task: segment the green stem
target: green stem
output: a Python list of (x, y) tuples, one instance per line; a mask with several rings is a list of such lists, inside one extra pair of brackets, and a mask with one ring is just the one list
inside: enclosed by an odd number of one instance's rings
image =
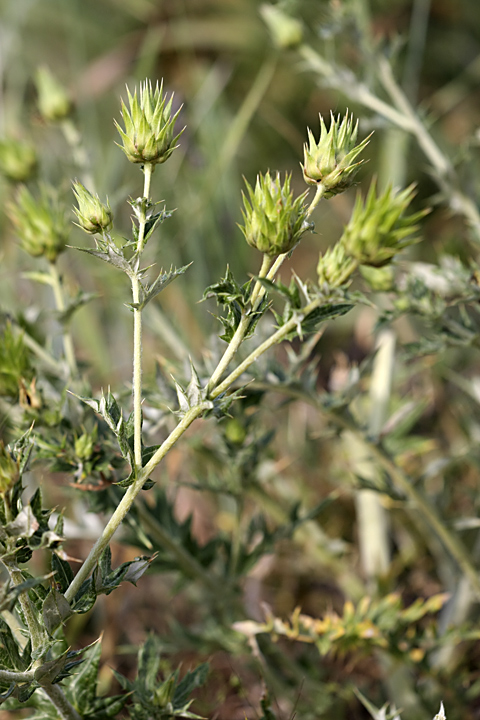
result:
[(210, 398), (214, 399), (224, 393), (260, 356), (273, 346), (279, 343), (286, 337), (314, 310), (323, 302), (321, 298), (316, 298), (303, 308), (302, 311), (288, 321), (271, 336), (252, 351), (244, 361), (228, 375), (228, 377), (211, 391)]
[[(134, 427), (134, 455), (135, 467), (137, 474), (142, 466), (142, 347), (142, 311), (141, 307), (134, 307), (133, 355), (133, 405)], [(133, 304), (138, 306), (140, 302), (140, 280), (138, 274), (138, 269), (145, 242), (145, 230), (147, 219), (146, 213), (150, 192), (151, 179), (155, 166), (151, 163), (146, 163), (144, 167), (144, 184), (142, 210), (139, 219), (137, 247), (137, 255), (138, 259), (137, 272), (132, 278), (132, 294)]]
[[(121, 501), (74, 579), (65, 594), (67, 601), (72, 602), (82, 583), (88, 578), (98, 562), (101, 555), (130, 509), (136, 497), (150, 475), (193, 422), (211, 407), (209, 401), (190, 408), (180, 422), (154, 454), (147, 464), (138, 472), (136, 480), (127, 490)], [(310, 303), (296, 316), (289, 321), (257, 348), (219, 385), (211, 393), (212, 398), (217, 397), (227, 390), (230, 385), (241, 376), (246, 369), (271, 347), (280, 342), (310, 313), (318, 307), (322, 301), (319, 297)]]
[(211, 405), (204, 403), (190, 409), (145, 466), (140, 470), (134, 483), (129, 487), (103, 531), (91, 550), (74, 579), (65, 593), (65, 597), (71, 604), (83, 582), (87, 579), (96, 566), (101, 555), (111, 540), (114, 534), (124, 519), (149, 476), (169, 451), (195, 420)]
[[(245, 310), (236, 331), (229, 345), (212, 375), (205, 390), (209, 393), (214, 389), (244, 340), (249, 325), (251, 321), (251, 312)], [(288, 257), (289, 253), (282, 253), (272, 263), (272, 258), (265, 254), (263, 256), (262, 265), (259, 274), (259, 278), (266, 278), (271, 281), (274, 279), (284, 260)], [(265, 289), (257, 279), (250, 300), (250, 305), (253, 312), (258, 308), (265, 294)], [(307, 221), (323, 196), (326, 189), (320, 184), (317, 187), (315, 195), (307, 211), (305, 221)]]
[[(63, 291), (61, 278), (58, 272), (57, 266), (55, 262), (50, 262), (50, 271), (51, 283), (54, 295), (57, 310), (61, 313), (65, 311), (66, 307)], [(65, 358), (71, 374), (73, 376), (78, 375), (78, 370), (73, 343), (72, 337), (69, 330), (64, 326), (62, 333), (64, 352)]]
[(82, 720), (82, 717), (66, 698), (61, 688), (58, 684), (52, 684), (48, 684), (42, 685), (42, 689), (56, 709), (63, 720)]
[[(46, 638), (45, 633), (39, 622), (27, 592), (22, 592), (19, 596), (19, 600), (23, 615), (31, 642), (32, 654), (40, 655), (42, 650), (45, 646), (46, 642)], [(8, 572), (11, 581), (13, 585), (17, 586), (26, 581), (23, 575), (19, 568), (14, 563), (4, 559), (3, 562)], [(41, 662), (40, 657), (37, 662)]]
[[(258, 307), (264, 294), (264, 289), (258, 279), (254, 286), (250, 300), (250, 309), (244, 310), (238, 326), (224, 354), (220, 360), (209, 381), (206, 388), (207, 395), (215, 387), (235, 355), (243, 341), (247, 332), (252, 319), (252, 315)], [(260, 278), (266, 277), (272, 263), (272, 258), (264, 253), (261, 268), (259, 274)]]
[(21, 672), (17, 672), (5, 670), (0, 670), (0, 681), (6, 683), (10, 682), (17, 683), (24, 683), (31, 682), (34, 678), (34, 671)]

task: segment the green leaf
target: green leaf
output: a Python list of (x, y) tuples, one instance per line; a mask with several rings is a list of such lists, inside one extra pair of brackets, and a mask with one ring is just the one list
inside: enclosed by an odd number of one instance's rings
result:
[(203, 663), (192, 671), (189, 671), (179, 683), (175, 690), (173, 701), (174, 707), (182, 708), (186, 706), (188, 702), (188, 698), (195, 689), (205, 684), (209, 671), (209, 667), (208, 663)]
[(129, 304), (129, 307), (136, 309), (142, 309), (177, 277), (185, 273), (192, 263), (190, 263), (180, 268), (171, 268), (168, 272), (161, 271), (155, 281), (150, 285), (146, 285), (142, 284), (140, 290), (140, 302), (136, 304)]
[(135, 277), (135, 273), (128, 260), (124, 255), (122, 251), (117, 248), (113, 243), (105, 243), (97, 239), (96, 238), (97, 245), (102, 249), (98, 250), (87, 248), (67, 246), (96, 257), (121, 270), (131, 278)]
[(42, 613), (43, 621), (48, 633), (52, 635), (55, 629), (64, 623), (73, 613), (71, 606), (62, 593), (61, 593), (55, 588), (51, 588), (50, 592), (43, 604)]
[(70, 300), (64, 311), (55, 313), (57, 318), (62, 325), (68, 325), (75, 312), (80, 308), (100, 296), (98, 293), (90, 293), (79, 291), (76, 296)]
[(98, 640), (83, 650), (83, 662), (78, 671), (73, 675), (68, 687), (68, 693), (73, 704), (83, 718), (95, 701), (101, 652), (101, 642)]
[(19, 647), (7, 623), (0, 617), (0, 666), (4, 669), (10, 670), (25, 671), (27, 668), (24, 659), (21, 654)]
[(52, 553), (51, 562), (51, 567), (54, 574), (54, 581), (61, 593), (65, 593), (72, 581), (74, 576), (72, 569), (69, 563), (59, 557), (56, 553)]

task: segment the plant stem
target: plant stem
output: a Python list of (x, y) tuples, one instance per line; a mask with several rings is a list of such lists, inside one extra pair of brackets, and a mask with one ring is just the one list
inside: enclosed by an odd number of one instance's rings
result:
[[(63, 291), (61, 278), (58, 272), (57, 266), (55, 262), (49, 262), (51, 282), (57, 309), (60, 313), (65, 312), (66, 306)], [(73, 376), (78, 375), (78, 370), (72, 338), (70, 331), (64, 326), (62, 333), (64, 352), (65, 358), (71, 374)]]
[(65, 593), (65, 597), (71, 604), (81, 585), (89, 576), (94, 569), (101, 555), (129, 511), (136, 497), (151, 473), (192, 423), (196, 419), (206, 410), (210, 407), (210, 403), (204, 403), (190, 409), (145, 466), (141, 468), (134, 482), (127, 490), (112, 516), (70, 585)]
[[(265, 294), (265, 289), (257, 279), (250, 300), (251, 311), (244, 311), (236, 331), (225, 352), (207, 384), (206, 390), (207, 394), (213, 390), (235, 355), (244, 339), (249, 325), (251, 321), (252, 314), (259, 306)], [(284, 261), (290, 253), (283, 253), (277, 257), (274, 262), (267, 254), (263, 255), (262, 265), (259, 274), (259, 278), (265, 278), (272, 281)], [(326, 188), (320, 183), (317, 187), (315, 195), (307, 211), (305, 221), (307, 221), (323, 196)]]
[(0, 670), (0, 681), (7, 683), (7, 682), (22, 683), (31, 682), (34, 678), (34, 671), (19, 672), (4, 670)]
[[(19, 600), (25, 622), (27, 626), (28, 632), (31, 642), (32, 654), (39, 654), (45, 644), (46, 638), (45, 633), (40, 624), (34, 610), (30, 599), (27, 592), (22, 592), (19, 596)], [(4, 559), (3, 562), (8, 572), (12, 584), (16, 586), (22, 584), (25, 580), (22, 573), (14, 562), (10, 562)]]
[(303, 308), (302, 311), (288, 321), (271, 336), (252, 351), (244, 361), (228, 375), (228, 377), (211, 391), (210, 396), (213, 400), (223, 393), (265, 352), (271, 347), (280, 342), (293, 330), (314, 310), (324, 301), (320, 298), (316, 298)]
[[(361, 561), (368, 583), (373, 587), (377, 577), (388, 572), (390, 561), (389, 541), (387, 513), (381, 501), (381, 495), (372, 489), (359, 489), (355, 496), (357, 516), (358, 534)], [(392, 330), (384, 330), (378, 336), (377, 347), (371, 379), (370, 398), (369, 436), (375, 438), (379, 437), (387, 416), (393, 372), (395, 343), (395, 336)], [(358, 452), (355, 461), (358, 474), (375, 480), (378, 476), (378, 470), (369, 458), (362, 457)], [(350, 438), (346, 445), (352, 444), (353, 454), (359, 444)]]
[(440, 176), (443, 177), (451, 173), (453, 169), (449, 160), (436, 144), (408, 100), (406, 96), (395, 80), (389, 63), (383, 58), (379, 58), (377, 66), (380, 79), (396, 106), (407, 120), (410, 125), (412, 134), (415, 135), (420, 146), (431, 163)]
[[(133, 357), (133, 403), (134, 425), (134, 453), (135, 469), (138, 474), (142, 464), (142, 343), (142, 311), (141, 307), (134, 307)], [(139, 268), (141, 256), (144, 249), (147, 205), (149, 199), (151, 179), (154, 168), (153, 163), (146, 163), (144, 167), (144, 181), (143, 200), (139, 219), (137, 249), (137, 272), (132, 278), (132, 297), (134, 305), (140, 305), (140, 287)]]
[(56, 709), (63, 720), (82, 720), (82, 717), (66, 698), (61, 688), (58, 684), (52, 684), (48, 684), (42, 685), (42, 689)]
[[(238, 350), (245, 337), (252, 319), (252, 315), (258, 307), (264, 294), (264, 289), (258, 279), (254, 286), (250, 300), (250, 309), (244, 310), (238, 326), (225, 352), (213, 373), (207, 385), (206, 390), (207, 394), (214, 388), (225, 371)], [(266, 277), (272, 263), (272, 258), (265, 254), (263, 254), (262, 265), (259, 274), (260, 278)]]

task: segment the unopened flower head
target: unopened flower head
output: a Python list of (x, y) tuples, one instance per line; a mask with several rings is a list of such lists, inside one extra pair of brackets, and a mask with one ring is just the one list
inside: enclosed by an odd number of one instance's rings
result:
[(307, 184), (314, 185), (322, 185), (325, 191), (324, 197), (329, 198), (344, 191), (353, 184), (354, 177), (359, 167), (364, 161), (354, 162), (359, 154), (363, 151), (369, 141), (370, 136), (357, 145), (358, 121), (354, 124), (353, 117), (347, 112), (343, 118), (335, 118), (332, 112), (330, 127), (328, 131), (323, 118), (320, 114), (320, 136), (317, 143), (312, 132), (308, 128), (308, 136), (309, 142), (304, 144), (304, 164), (302, 165), (304, 178)]
[(122, 113), (125, 129), (121, 128), (119, 124), (115, 121), (117, 129), (122, 139), (123, 144), (122, 148), (130, 162), (155, 164), (164, 163), (171, 155), (177, 146), (177, 142), (183, 130), (174, 137), (174, 126), (180, 110), (172, 114), (173, 93), (167, 103), (167, 96), (163, 94), (163, 80), (159, 87), (158, 82), (153, 90), (150, 80), (141, 85), (138, 95), (136, 88), (133, 97), (127, 87), (128, 101), (128, 107), (122, 102)]
[(260, 5), (260, 13), (270, 32), (273, 40), (276, 46), (282, 49), (293, 49), (299, 46), (303, 39), (303, 27), (300, 21), (284, 12), (281, 8), (275, 5), (265, 4)]
[(414, 189), (412, 185), (397, 194), (390, 185), (383, 194), (377, 196), (375, 180), (373, 180), (365, 203), (359, 194), (351, 218), (344, 231), (341, 241), (344, 245), (348, 254), (357, 259), (359, 264), (376, 267), (381, 267), (389, 263), (398, 252), (419, 240), (414, 234), (418, 228), (417, 221), (426, 214), (428, 210), (421, 211), (409, 216), (403, 216), (414, 195)]
[(346, 284), (357, 267), (358, 264), (356, 260), (348, 255), (343, 244), (340, 242), (330, 248), (322, 255), (320, 255), (317, 269), (319, 285), (327, 284), (331, 288), (336, 288)]
[(49, 122), (58, 122), (63, 120), (71, 114), (72, 110), (72, 103), (68, 94), (65, 89), (52, 74), (49, 69), (45, 67), (38, 68), (36, 76), (36, 85), (38, 96), (38, 106), (43, 119)]
[(0, 141), (0, 172), (10, 180), (16, 182), (24, 182), (28, 180), (35, 174), (37, 167), (37, 155), (34, 146), (27, 142), (14, 139), (5, 139)]
[(113, 214), (108, 203), (102, 203), (98, 195), (90, 193), (80, 182), (76, 181), (73, 185), (73, 190), (79, 207), (73, 209), (77, 217), (79, 227), (89, 234), (96, 234), (108, 231), (112, 226)]
[(15, 202), (10, 204), (8, 209), (9, 215), (17, 231), (22, 247), (33, 256), (44, 256), (49, 262), (54, 262), (59, 254), (64, 251), (69, 232), (64, 210), (59, 204), (53, 189), (46, 186), (42, 186), (39, 199), (35, 198), (25, 186), (21, 186), (17, 195)]
[(290, 186), (290, 175), (287, 174), (283, 185), (279, 173), (273, 178), (268, 171), (264, 176), (259, 173), (254, 190), (247, 181), (245, 181), (248, 197), (243, 193), (244, 210), (242, 211), (244, 225), (240, 227), (249, 245), (272, 257), (288, 252), (298, 243), (302, 235), (309, 226), (306, 221), (307, 212), (304, 203), (307, 192), (294, 199)]

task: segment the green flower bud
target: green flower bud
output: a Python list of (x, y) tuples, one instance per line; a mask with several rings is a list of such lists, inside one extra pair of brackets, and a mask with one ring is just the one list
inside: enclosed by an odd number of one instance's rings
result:
[(0, 172), (6, 176), (9, 180), (16, 182), (24, 182), (28, 180), (35, 174), (37, 167), (37, 156), (34, 146), (27, 142), (11, 139), (0, 140)]
[(276, 46), (282, 49), (294, 49), (300, 45), (303, 39), (303, 27), (301, 22), (295, 18), (293, 18), (284, 12), (277, 6), (263, 4), (260, 8), (260, 13), (270, 32), (273, 40)]
[(19, 478), (19, 465), (5, 447), (3, 441), (0, 441), (0, 495), (5, 495), (15, 484)]
[(42, 67), (37, 70), (36, 77), (36, 85), (38, 96), (38, 104), (39, 110), (43, 118), (48, 122), (58, 122), (67, 118), (71, 114), (73, 105), (67, 93), (62, 85), (57, 81), (48, 68)]
[(91, 458), (96, 438), (96, 433), (91, 434), (85, 433), (75, 439), (75, 453), (77, 457), (81, 460), (87, 460)]
[(78, 220), (78, 226), (82, 228), (86, 233), (92, 234), (101, 233), (109, 230), (112, 226), (113, 214), (107, 200), (106, 205), (101, 202), (98, 195), (94, 195), (79, 182), (75, 181), (73, 185), (73, 190), (78, 204), (78, 208), (73, 208)]
[(64, 211), (59, 205), (51, 189), (45, 186), (41, 188), (40, 198), (36, 200), (25, 186), (20, 186), (15, 202), (10, 204), (8, 208), (9, 215), (17, 231), (22, 247), (33, 256), (44, 256), (49, 262), (54, 262), (59, 254), (64, 251), (68, 235), (68, 227)]
[(387, 292), (393, 289), (394, 285), (394, 269), (391, 264), (380, 267), (376, 267), (363, 265), (359, 267), (360, 273), (371, 289), (377, 292)]
[(320, 255), (317, 267), (318, 278), (320, 286), (326, 283), (331, 288), (336, 288), (346, 284), (357, 267), (357, 261), (348, 255), (343, 244), (339, 242), (334, 246), (328, 249), (324, 254)]
[(352, 116), (347, 112), (343, 119), (335, 119), (332, 112), (330, 128), (328, 132), (323, 118), (320, 114), (320, 137), (317, 143), (310, 129), (307, 129), (308, 133), (309, 143), (304, 145), (304, 164), (302, 165), (305, 182), (311, 185), (321, 184), (325, 190), (324, 197), (329, 198), (344, 191), (353, 184), (354, 177), (359, 167), (365, 161), (353, 162), (368, 144), (370, 135), (359, 144), (355, 145), (358, 132), (358, 121), (354, 124)]
[(244, 205), (242, 212), (245, 226), (239, 226), (243, 233), (249, 245), (272, 257), (288, 252), (293, 249), (309, 226), (306, 221), (307, 213), (304, 203), (306, 192), (294, 200), (290, 187), (291, 176), (287, 174), (283, 186), (282, 185), (279, 172), (273, 179), (268, 171), (263, 177), (260, 173), (257, 177), (255, 191), (245, 179), (249, 199), (242, 193)]
[(140, 87), (139, 98), (136, 89), (133, 97), (127, 88), (129, 108), (122, 102), (122, 112), (125, 129), (124, 131), (115, 120), (115, 124), (123, 142), (123, 149), (129, 161), (135, 163), (163, 163), (170, 157), (183, 130), (175, 136), (173, 131), (180, 109), (172, 116), (172, 108), (173, 94), (167, 103), (167, 95), (162, 95), (163, 81), (159, 87), (157, 82), (154, 92), (150, 81), (146, 81)]
[(414, 189), (412, 185), (396, 194), (390, 185), (384, 193), (377, 197), (375, 180), (373, 180), (365, 204), (359, 194), (351, 218), (344, 231), (341, 241), (345, 246), (347, 253), (356, 259), (360, 265), (366, 265), (376, 267), (381, 267), (390, 263), (394, 256), (404, 248), (418, 241), (413, 235), (419, 227), (415, 223), (426, 214), (428, 210), (421, 211), (407, 217), (401, 217), (414, 196)]

